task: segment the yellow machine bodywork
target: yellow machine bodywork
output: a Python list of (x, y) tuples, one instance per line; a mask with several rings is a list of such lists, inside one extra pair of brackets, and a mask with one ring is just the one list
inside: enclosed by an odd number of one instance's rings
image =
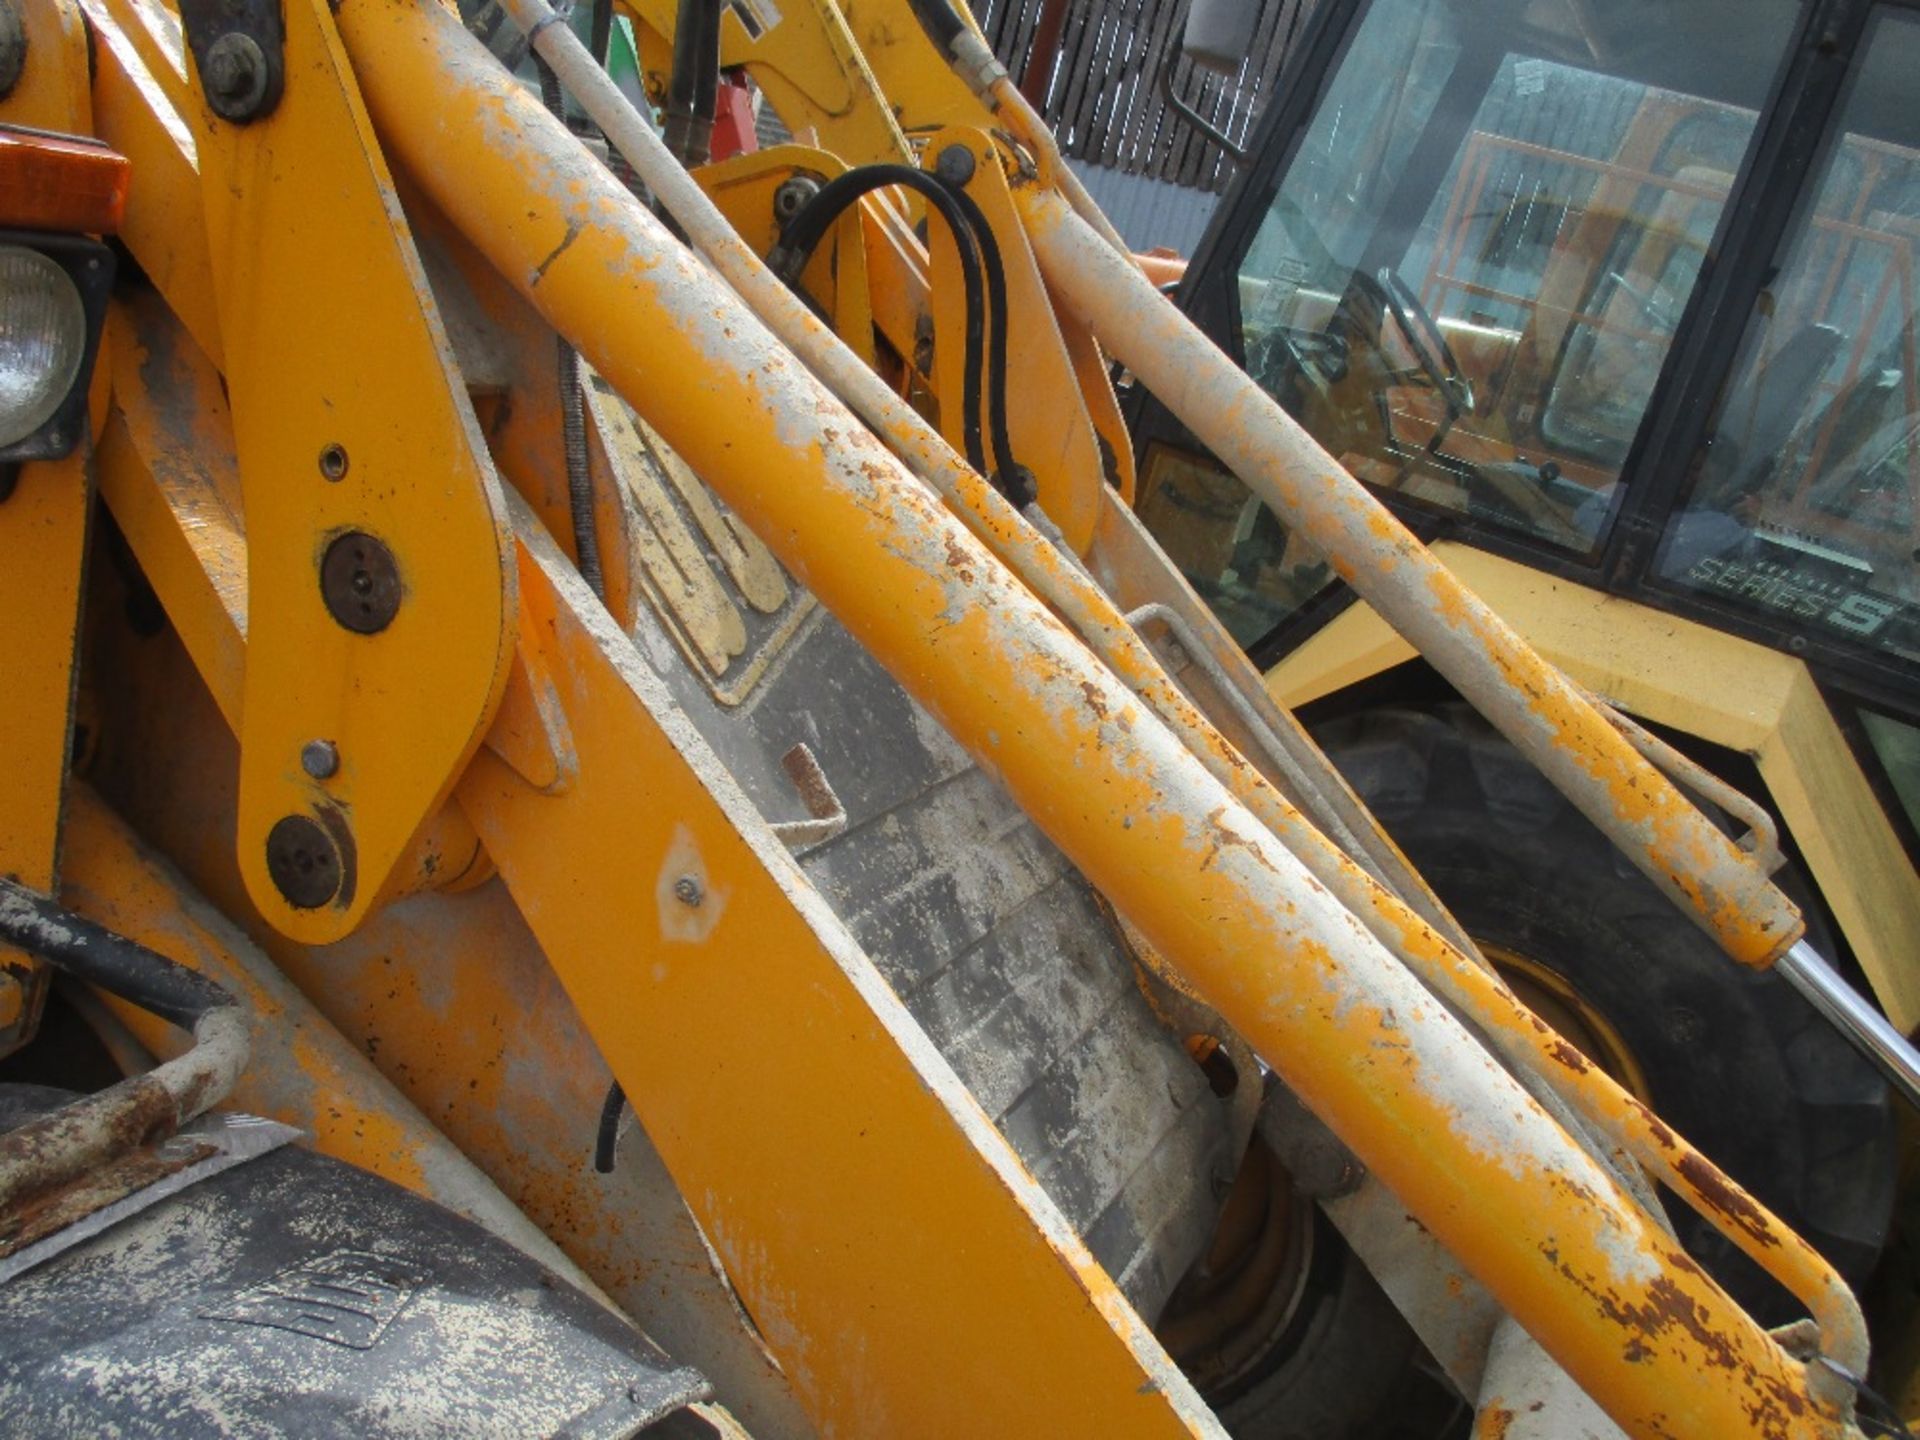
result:
[[(1546, 575), (1456, 542), (1442, 542), (1435, 550), (1539, 650), (1588, 688), (1657, 723), (1755, 758), (1771, 796), (1891, 1019), (1904, 1032), (1920, 1024), (1920, 985), (1903, 938), (1920, 928), (1920, 879), (1803, 662), (1747, 641)], [(1412, 650), (1363, 606), (1337, 619), (1268, 672), (1267, 681), (1281, 703), (1297, 707), (1358, 683), (1412, 657)]]
[[(1428, 1324), (1476, 1336), (1452, 1378), (1492, 1436), (1540, 1385), (1542, 1420), (1637, 1436), (1847, 1436), (1868, 1349), (1857, 1302), (1827, 1262), (1515, 1000), (1273, 699), (1130, 513), (1134, 461), (1108, 365), (1146, 339), (1192, 378), (1195, 428), (1231, 438), (1352, 579), (1430, 628), (1659, 882), (1741, 963), (1764, 968), (1799, 937), (1794, 907), (1560, 672), (1666, 722), (1663, 691), (1623, 693), (1560, 635), (1577, 624), (1488, 567), (1456, 567), (1493, 593), (1484, 606), (1281, 418), (1236, 395), (1127, 257), (1109, 248), (1049, 142), (990, 69), (961, 74), (902, 0), (810, 0), (751, 33), (726, 10), (720, 63), (751, 73), (800, 142), (695, 171), (735, 238), (720, 242), (665, 171), (650, 180), (699, 256), (434, 0), (285, 0), (278, 98), (236, 121), (213, 105), (201, 56), (220, 16), (155, 0), (33, 0), (26, 65), (0, 122), (97, 137), (133, 162), (125, 252), (95, 366), (91, 433), (66, 460), (25, 462), (0, 513), (0, 630), (7, 652), (0, 874), (222, 983), (250, 1016), (254, 1052), (230, 1103), (301, 1126), (314, 1146), (467, 1215), (621, 1311), (715, 1381), (709, 1424), (767, 1434), (1212, 1436), (1221, 1423), (799, 859), (834, 805), (798, 780), (806, 821), (750, 796), (663, 677), (685, 666), (721, 709), (751, 708), (793, 637), (830, 615), (1125, 921), (1146, 991), (1172, 981), (1175, 1040), (1242, 1054), (1249, 1094), (1269, 1069), (1353, 1161), (1351, 1185), (1326, 1201), (1346, 1234), (1394, 1232)], [(841, 216), (800, 278), (822, 319), (770, 283), (780, 189), (880, 163), (964, 171), (1005, 275), (1007, 431), (1038, 497), (969, 468), (963, 259), (915, 193), (882, 189)], [(1741, 1309), (1673, 1240), (1647, 1175), (1720, 1224), (1817, 1322), (1789, 1346)], [(1717, 719), (1789, 797), (1824, 765), (1784, 670), (1769, 702)], [(1831, 825), (1814, 867), (1848, 906), (1871, 908), (1890, 837)], [(1358, 613), (1326, 646), (1375, 661), (1298, 659), (1271, 684), (1291, 701), (1401, 654)], [(110, 1026), (129, 1065), (188, 1048), (163, 1022), (116, 1000)], [(31, 1031), (47, 970), (10, 955), (0, 1025)], [(589, 1168), (609, 1082), (635, 1113), (610, 1174)], [(629, 7), (648, 63), (672, 66), (673, 7)], [(1920, 1001), (1895, 985), (1888, 1004), (1903, 1025)], [(578, 375), (578, 435), (559, 387)]]

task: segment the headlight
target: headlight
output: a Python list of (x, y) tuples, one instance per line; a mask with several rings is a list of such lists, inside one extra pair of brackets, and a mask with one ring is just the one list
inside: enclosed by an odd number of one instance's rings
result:
[(0, 124), (0, 227), (0, 305), (0, 502), (12, 491), (22, 462), (60, 459), (70, 454), (86, 434), (89, 379), (96, 359), (115, 268), (113, 251), (97, 237), (114, 234), (124, 212), (130, 169), (127, 159), (94, 139)]
[[(86, 433), (89, 378), (93, 370), (115, 268), (113, 252), (106, 245), (87, 236), (0, 229), (0, 485), (11, 478), (19, 461), (58, 460), (70, 454)], [(0, 183), (0, 217), (5, 215), (6, 190)]]
[[(88, 315), (77, 286), (64, 268), (40, 252), (17, 245), (0, 245), (0, 450), (15, 446), (37, 433), (61, 411), (80, 376), (88, 347)], [(48, 440), (61, 449), (69, 437), (50, 435)]]

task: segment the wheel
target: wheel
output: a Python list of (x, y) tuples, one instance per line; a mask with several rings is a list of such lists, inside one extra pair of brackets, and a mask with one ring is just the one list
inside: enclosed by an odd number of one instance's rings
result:
[[(1449, 705), (1429, 710), (1379, 709), (1316, 726), (1316, 738), (1404, 852), (1524, 999), (1823, 1253), (1853, 1283), (1870, 1273), (1886, 1239), (1896, 1180), (1893, 1121), (1886, 1087), (1874, 1070), (1780, 977), (1739, 967), (1640, 874), (1544, 778), (1466, 705)], [(1779, 1324), (1800, 1312), (1787, 1296), (1691, 1210), (1668, 1196), (1668, 1212), (1685, 1247), (1760, 1321)], [(1805, 906), (1816, 945), (1834, 952)], [(1780, 880), (1789, 893), (1807, 888), (1783, 871)]]
[(1468, 1411), (1424, 1361), (1426, 1353), (1396, 1308), (1316, 1205), (1296, 1192), (1264, 1143), (1256, 1137), (1234, 1182), (1209, 1252), (1180, 1283), (1156, 1326), (1156, 1333), (1237, 1440), (1436, 1440), (1463, 1432)]

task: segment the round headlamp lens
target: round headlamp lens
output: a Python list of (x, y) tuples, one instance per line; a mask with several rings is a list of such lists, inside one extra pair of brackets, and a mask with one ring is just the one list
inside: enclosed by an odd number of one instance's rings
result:
[(10, 446), (36, 433), (58, 411), (80, 372), (85, 352), (87, 328), (85, 309), (77, 287), (63, 268), (37, 251), (14, 245), (0, 245), (0, 447)]

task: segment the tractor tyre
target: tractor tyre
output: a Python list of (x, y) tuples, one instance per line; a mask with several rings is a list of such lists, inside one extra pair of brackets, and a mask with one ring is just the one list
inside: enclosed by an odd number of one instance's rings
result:
[[(1875, 1070), (1780, 976), (1740, 967), (1648, 881), (1513, 748), (1466, 705), (1422, 709), (1381, 709), (1317, 725), (1314, 736), (1417, 869), (1525, 999), (1828, 1258), (1853, 1283), (1870, 1273), (1886, 1241), (1895, 1187), (1894, 1129), (1887, 1088)], [(1763, 1323), (1782, 1323), (1801, 1313), (1785, 1293), (1694, 1212), (1668, 1194), (1666, 1207), (1685, 1248)], [(1834, 952), (1802, 880), (1786, 869), (1776, 878), (1809, 915), (1809, 937), (1829, 957)]]

